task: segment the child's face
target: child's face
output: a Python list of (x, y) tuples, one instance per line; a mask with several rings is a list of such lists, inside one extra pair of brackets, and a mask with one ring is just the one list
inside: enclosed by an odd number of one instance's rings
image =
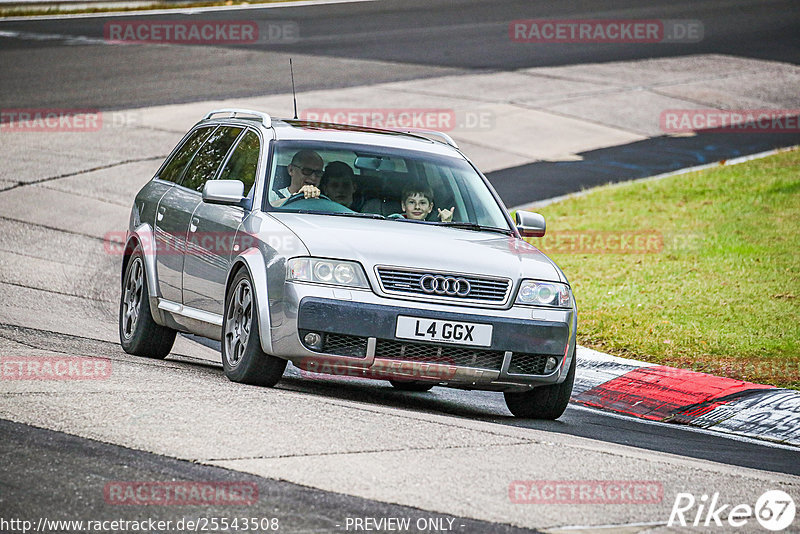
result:
[(424, 220), (432, 210), (433, 205), (424, 195), (417, 193), (406, 198), (402, 204), (402, 208), (405, 216), (407, 219)]

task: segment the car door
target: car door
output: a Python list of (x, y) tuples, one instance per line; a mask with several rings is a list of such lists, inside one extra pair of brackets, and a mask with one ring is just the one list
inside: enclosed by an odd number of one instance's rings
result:
[(178, 183), (163, 197), (156, 214), (157, 222), (156, 232), (157, 248), (157, 265), (161, 295), (165, 299), (182, 305), (182, 282), (185, 251), (187, 246), (186, 239), (192, 215), (196, 208), (200, 204), (202, 188), (206, 181), (214, 176), (228, 151), (243, 128), (236, 127), (220, 126), (207, 135), (203, 143), (194, 153), (184, 170)]
[(155, 180), (171, 187), (160, 199), (156, 208), (153, 223), (155, 245), (152, 250), (155, 255), (158, 288), (160, 297), (175, 302), (181, 302), (181, 284), (183, 256), (183, 243), (190, 213), (182, 216), (183, 212), (192, 201), (181, 188), (175, 186), (181, 179), (188, 164), (208, 137), (216, 127), (210, 126), (198, 128), (189, 134), (179, 148), (174, 151), (172, 156), (159, 172)]
[[(189, 244), (185, 258), (183, 284), (183, 296), (185, 305), (217, 315), (223, 315), (225, 284), (231, 261), (239, 251), (233, 250), (234, 239), (249, 211), (241, 206), (219, 205), (202, 202), (197, 207), (192, 217), (187, 240)], [(252, 200), (256, 178), (259, 174), (258, 167), (261, 157), (262, 142), (256, 131), (249, 129), (243, 133), (221, 169), (217, 179), (238, 180), (244, 182), (244, 195)]]

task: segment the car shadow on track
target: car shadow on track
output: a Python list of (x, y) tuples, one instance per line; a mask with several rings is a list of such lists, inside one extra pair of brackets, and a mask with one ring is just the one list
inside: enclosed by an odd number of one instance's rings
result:
[[(310, 374), (289, 364), (276, 388), (330, 399), (352, 401), (371, 405), (408, 410), (425, 414), (435, 414), (581, 437), (610, 443), (755, 469), (800, 475), (800, 463), (796, 462), (797, 449), (777, 448), (770, 445), (672, 424), (646, 421), (571, 404), (560, 418), (554, 421), (519, 419), (508, 412), (501, 392), (469, 391), (439, 387), (423, 393), (398, 391), (386, 381), (361, 378)], [(221, 365), (206, 361), (181, 359), (185, 363), (192, 366), (203, 366), (221, 375)]]

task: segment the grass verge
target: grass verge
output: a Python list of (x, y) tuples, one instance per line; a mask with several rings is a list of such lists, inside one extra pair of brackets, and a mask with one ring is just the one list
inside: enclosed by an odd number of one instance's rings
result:
[(749, 381), (800, 389), (800, 151), (794, 150), (759, 160), (651, 181), (607, 187), (539, 209), (548, 220), (548, 236), (530, 241), (553, 258), (569, 277), (579, 308), (578, 338), (581, 344), (617, 355)]

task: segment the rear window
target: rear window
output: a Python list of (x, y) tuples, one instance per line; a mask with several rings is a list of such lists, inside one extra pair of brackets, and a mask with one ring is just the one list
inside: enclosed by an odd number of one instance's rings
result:
[(260, 143), (258, 135), (249, 129), (241, 138), (225, 165), (220, 174), (219, 179), (226, 180), (238, 180), (243, 182), (244, 186), (244, 195), (248, 196), (255, 182), (260, 152)]
[(217, 171), (231, 147), (242, 131), (242, 128), (234, 127), (220, 127), (210, 135), (191, 161), (185, 173), (180, 185), (196, 191), (202, 191), (206, 182), (214, 177)]
[(163, 168), (158, 177), (162, 180), (168, 181), (176, 183), (180, 180), (183, 171), (188, 163), (215, 127), (204, 127), (197, 129), (188, 136), (181, 146)]

